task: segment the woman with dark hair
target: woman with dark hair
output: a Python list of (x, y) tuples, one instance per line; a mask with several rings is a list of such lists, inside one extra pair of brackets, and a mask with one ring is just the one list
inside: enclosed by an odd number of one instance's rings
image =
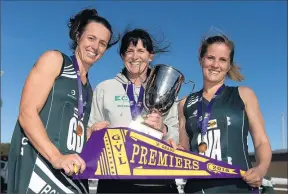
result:
[(73, 173), (74, 167), (78, 167), (80, 173), (85, 170), (86, 165), (82, 158), (78, 155), (81, 151), (87, 139), (86, 129), (91, 106), (92, 97), (93, 93), (88, 79), (87, 74), (91, 66), (99, 60), (108, 48), (115, 44), (112, 39), (113, 34), (111, 26), (105, 18), (99, 16), (95, 9), (85, 9), (70, 19), (69, 25), (70, 31), (69, 35), (72, 41), (71, 48), (73, 52), (71, 58), (64, 54), (58, 51), (48, 51), (41, 55), (32, 69), (25, 83), (21, 99), (19, 116), (14, 131), (11, 143), (9, 156), (8, 183), (8, 193), (89, 193), (88, 186), (88, 180), (73, 180), (71, 176)]
[[(265, 131), (264, 123), (261, 112), (259, 108), (257, 97), (251, 89), (243, 86), (237, 87), (226, 86), (224, 83), (226, 77), (236, 81), (241, 81), (244, 79), (234, 61), (234, 43), (225, 36), (213, 36), (203, 40), (199, 50), (199, 59), (202, 70), (203, 78), (203, 89), (190, 95), (185, 99), (179, 103), (179, 123), (180, 143), (179, 148), (189, 150), (239, 167), (243, 170), (247, 171), (243, 176), (243, 180), (239, 179), (215, 179), (201, 180), (193, 179), (187, 180), (184, 190), (186, 193), (251, 193), (252, 188), (260, 186), (263, 178), (267, 171), (271, 160), (271, 147)], [(249, 159), (247, 141), (249, 132), (251, 134), (255, 150), (257, 163), (253, 169)]]
[[(142, 113), (146, 114), (145, 110), (140, 108), (143, 101), (143, 95), (147, 78), (151, 69), (150, 64), (155, 54), (165, 52), (167, 52), (167, 47), (160, 48), (152, 39), (147, 31), (140, 29), (135, 29), (127, 32), (122, 38), (120, 49), (120, 55), (125, 65), (121, 73), (117, 74), (115, 78), (101, 82), (96, 88), (94, 92), (90, 117), (88, 124), (91, 132), (108, 126), (111, 127), (128, 127), (130, 122)], [(97, 193), (178, 193), (178, 191), (174, 180), (99, 180), (97, 189)], [(178, 142), (178, 116), (177, 105), (174, 104), (167, 115), (163, 116), (156, 112), (146, 115), (145, 123), (155, 129), (164, 133), (164, 140), (176, 147), (175, 141)], [(100, 122), (106, 122), (106, 125), (99, 125)]]

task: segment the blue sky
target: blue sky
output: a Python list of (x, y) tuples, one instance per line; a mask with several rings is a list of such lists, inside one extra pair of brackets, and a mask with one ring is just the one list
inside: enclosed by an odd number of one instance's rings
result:
[[(196, 90), (200, 89), (202, 85), (202, 76), (197, 57), (197, 52), (201, 39), (205, 34), (209, 34), (209, 30), (212, 26), (221, 30), (234, 41), (236, 46), (235, 60), (241, 67), (246, 79), (241, 83), (234, 82), (227, 80), (226, 85), (244, 85), (253, 89), (257, 95), (264, 118), (267, 132), (273, 149), (281, 149), (281, 113), (284, 112), (287, 116), (287, 2), (283, 1), (272, 2), (272, 1), (215, 2), (181, 1), (183, 2), (164, 1), (118, 2), (114, 1), (86, 2), (65, 1), (55, 2), (34, 1), (29, 2), (11, 1), (2, 1), (1, 20), (1, 68), (4, 72), (1, 78), (1, 97), (3, 101), (3, 106), (1, 112), (1, 142), (9, 142), (13, 132), (19, 109), (19, 102), (24, 83), (31, 68), (39, 56), (47, 50), (55, 48), (70, 55), (67, 22), (70, 16), (76, 13), (82, 8), (93, 7), (97, 9), (99, 14), (107, 18), (117, 32), (122, 32), (126, 27), (135, 28), (144, 28), (158, 38), (164, 34), (166, 38), (171, 44), (171, 53), (155, 57), (154, 63), (167, 63), (177, 68), (184, 73), (186, 80), (191, 79), (196, 82)], [(113, 77), (124, 66), (118, 54), (119, 44), (106, 52), (103, 58), (93, 66), (89, 74), (91, 84), (95, 87), (99, 82)], [(183, 85), (179, 96), (187, 95), (191, 90), (191, 85)], [(249, 140), (249, 151), (253, 151), (251, 140)]]

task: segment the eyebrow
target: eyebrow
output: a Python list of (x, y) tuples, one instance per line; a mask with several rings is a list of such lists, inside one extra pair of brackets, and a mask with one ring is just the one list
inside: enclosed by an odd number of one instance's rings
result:
[(108, 44), (108, 42), (102, 39), (100, 39), (94, 35), (89, 34), (86, 36), (91, 36), (96, 39), (99, 39), (99, 42), (105, 42), (103, 43)]
[(107, 43), (104, 39), (103, 41), (101, 38), (99, 42), (103, 42), (108, 45), (108, 41)]
[[(216, 57), (214, 55), (210, 54), (206, 54), (207, 57)], [(230, 58), (228, 57), (229, 58), (223, 57), (219, 57), (220, 59), (224, 59), (228, 60)]]

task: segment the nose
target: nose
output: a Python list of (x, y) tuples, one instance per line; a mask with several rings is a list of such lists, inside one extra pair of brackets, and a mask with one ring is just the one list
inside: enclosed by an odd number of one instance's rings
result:
[(216, 68), (219, 67), (219, 60), (216, 59), (212, 61), (214, 62), (211, 63), (211, 66)]
[(98, 51), (99, 47), (99, 41), (94, 41), (94, 43), (92, 45), (93, 50), (94, 50)]
[(131, 59), (136, 60), (134, 59), (138, 59), (138, 53), (137, 52), (133, 52), (131, 56)]

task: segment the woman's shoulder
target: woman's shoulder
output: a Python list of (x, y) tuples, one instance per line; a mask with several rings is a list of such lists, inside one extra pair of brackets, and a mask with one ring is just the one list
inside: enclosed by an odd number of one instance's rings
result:
[(246, 105), (247, 101), (249, 101), (257, 99), (255, 92), (250, 88), (246, 86), (239, 86), (238, 88), (239, 94), (241, 98)]
[(248, 94), (248, 95), (252, 93), (254, 93), (254, 92), (250, 87), (244, 86), (239, 86), (237, 87), (240, 94), (241, 93), (244, 94), (242, 93), (247, 94)]
[(228, 97), (231, 96), (241, 99), (244, 104), (246, 104), (248, 100), (249, 101), (252, 100), (257, 99), (257, 98), (254, 91), (249, 87), (245, 86), (226, 86), (226, 93), (225, 91), (226, 98), (228, 94)]
[(48, 60), (53, 63), (54, 62), (59, 62), (63, 61), (63, 53), (59, 52), (61, 51), (53, 50), (47, 50), (49, 51), (44, 51), (46, 52), (42, 53), (38, 60), (39, 61), (44, 61)]
[(226, 86), (226, 89), (229, 91), (239, 93), (240, 96), (243, 97), (248, 97), (252, 95), (255, 95), (254, 91), (250, 88), (246, 86)]
[(33, 70), (34, 69), (39, 73), (43, 73), (44, 76), (47, 75), (55, 76), (55, 78), (60, 74), (63, 62), (63, 60), (62, 53), (58, 51), (53, 50), (49, 50), (47, 51), (46, 51), (39, 56), (36, 62), (33, 66)]

